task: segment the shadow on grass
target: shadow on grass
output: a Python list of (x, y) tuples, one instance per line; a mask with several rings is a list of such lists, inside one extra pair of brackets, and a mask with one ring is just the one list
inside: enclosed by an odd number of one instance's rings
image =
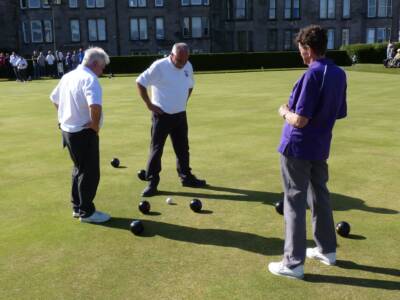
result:
[[(371, 288), (383, 289), (390, 290), (400, 290), (400, 281), (394, 281), (374, 279), (362, 278), (348, 277), (327, 275), (313, 274), (307, 274), (305, 277), (305, 281), (316, 283), (329, 283), (362, 287)], [(392, 268), (387, 268), (376, 266), (361, 265), (351, 261), (341, 260), (337, 260), (336, 266), (343, 269), (355, 270), (359, 270), (369, 272), (376, 274), (380, 274), (400, 277), (400, 270)]]
[[(164, 191), (160, 191), (159, 194), (168, 196), (172, 195), (185, 197), (222, 200), (241, 201), (251, 201), (260, 202), (268, 205), (272, 205), (283, 198), (283, 193), (275, 193), (242, 189), (209, 185), (201, 189), (197, 189), (196, 191), (184, 192)], [(339, 194), (331, 193), (333, 209), (337, 211), (342, 211), (356, 209), (374, 213), (387, 214), (397, 214), (398, 211), (390, 209), (367, 206), (363, 200)], [(211, 194), (204, 191), (205, 190), (220, 192), (227, 193), (225, 194)]]
[[(283, 240), (278, 238), (267, 238), (259, 235), (243, 232), (220, 229), (201, 229), (173, 224), (149, 220), (142, 220), (144, 227), (144, 232), (139, 236), (144, 238), (158, 236), (168, 239), (205, 245), (210, 245), (235, 248), (264, 255), (277, 255), (282, 254), (283, 248)], [(116, 218), (112, 217), (110, 221), (98, 225), (117, 229), (128, 230), (132, 219), (122, 218)]]
[(400, 290), (400, 286), (399, 281), (393, 281), (374, 279), (362, 278), (350, 277), (336, 276), (330, 275), (310, 274), (306, 274), (304, 278), (305, 282), (320, 283), (328, 283), (344, 285), (355, 286), (360, 287), (381, 289), (390, 290)]
[[(336, 266), (340, 268), (347, 269), (352, 269), (365, 271), (373, 273), (379, 273), (381, 274), (395, 276), (400, 277), (400, 270), (398, 269), (390, 268), (386, 268), (374, 266), (371, 266), (361, 265), (351, 261), (339, 260), (336, 261)], [(400, 281), (398, 284), (400, 289)]]

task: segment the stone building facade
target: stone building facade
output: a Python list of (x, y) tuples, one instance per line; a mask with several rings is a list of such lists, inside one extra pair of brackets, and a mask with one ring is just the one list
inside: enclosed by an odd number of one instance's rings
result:
[(344, 44), (381, 42), (390, 39), (399, 41), (399, 22), (400, 0), (216, 0), (0, 0), (0, 27), (2, 31), (0, 38), (0, 50), (16, 50), (25, 55), (35, 50), (52, 50), (56, 49), (69, 50), (96, 45), (104, 48), (112, 55), (168, 53), (174, 42), (183, 41), (188, 42), (193, 52), (270, 51), (294, 50), (293, 40), (299, 28), (312, 24), (319, 24), (328, 29), (329, 48), (336, 49)]

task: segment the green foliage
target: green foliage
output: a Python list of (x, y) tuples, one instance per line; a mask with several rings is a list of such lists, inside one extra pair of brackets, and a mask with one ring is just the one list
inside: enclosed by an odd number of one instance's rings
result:
[[(374, 44), (353, 44), (341, 47), (341, 49), (347, 52), (349, 57), (353, 57), (353, 55), (356, 55), (358, 63), (382, 63), (385, 58), (386, 60), (386, 51), (388, 43), (376, 43)], [(394, 48), (396, 49), (400, 48), (400, 43), (394, 43)]]
[[(191, 54), (190, 59), (193, 66), (196, 71), (238, 70), (281, 68), (295, 68), (304, 66), (301, 58), (298, 52), (265, 52), (243, 53), (221, 53), (199, 54)], [(139, 73), (146, 69), (155, 60), (162, 56), (128, 56), (126, 57), (111, 57), (111, 61), (108, 71), (117, 74)], [(345, 51), (328, 51), (327, 56), (335, 61), (336, 64), (344, 66), (352, 65), (350, 59)]]

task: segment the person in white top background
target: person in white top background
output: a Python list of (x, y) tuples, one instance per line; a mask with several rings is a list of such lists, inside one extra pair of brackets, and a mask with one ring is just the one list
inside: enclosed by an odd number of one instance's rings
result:
[[(173, 46), (171, 54), (167, 57), (156, 61), (136, 79), (138, 92), (152, 114), (151, 142), (150, 153), (147, 164), (145, 176), (138, 176), (142, 180), (149, 181), (149, 183), (142, 193), (142, 196), (149, 197), (158, 194), (158, 186), (160, 179), (159, 174), (161, 170), (161, 159), (166, 139), (170, 135), (175, 153), (177, 158), (177, 171), (183, 186), (192, 187), (202, 187), (206, 185), (206, 181), (198, 179), (192, 174), (189, 161), (188, 123), (187, 124), (186, 110), (187, 102), (192, 92), (194, 84), (193, 75), (193, 69), (189, 60), (189, 49), (186, 43), (177, 43)], [(146, 88), (151, 87), (152, 93), (151, 100)]]
[(51, 51), (52, 50), (49, 50), (47, 55), (45, 59), (46, 61), (47, 71), (47, 75), (51, 77), (56, 77), (56, 64), (55, 60), (56, 60), (54, 56)]
[(105, 67), (110, 62), (109, 57), (103, 49), (96, 47), (87, 49), (82, 63), (79, 67), (63, 76), (49, 97), (56, 107), (58, 114), (58, 118), (59, 126), (62, 131), (63, 143), (68, 149), (73, 162), (71, 202), (73, 210), (72, 215), (76, 218), (80, 218), (81, 222), (99, 223), (108, 221), (110, 217), (108, 214), (97, 211), (93, 202), (96, 194), (100, 178), (99, 155), (99, 133), (102, 122), (102, 90), (98, 78), (102, 74)]

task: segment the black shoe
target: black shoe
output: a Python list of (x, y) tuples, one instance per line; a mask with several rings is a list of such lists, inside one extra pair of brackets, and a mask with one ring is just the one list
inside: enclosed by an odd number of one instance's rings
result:
[(160, 179), (161, 178), (157, 175), (150, 179), (150, 181), (148, 185), (143, 191), (141, 195), (144, 197), (150, 197), (156, 195), (158, 192), (157, 187), (159, 183)]
[(158, 190), (157, 187), (149, 185), (143, 190), (143, 191), (141, 195), (144, 197), (150, 197), (154, 196), (158, 194)]
[(197, 179), (193, 174), (192, 174), (181, 177), (182, 186), (187, 187), (191, 187), (195, 188), (199, 187), (203, 187), (207, 185), (206, 180)]

